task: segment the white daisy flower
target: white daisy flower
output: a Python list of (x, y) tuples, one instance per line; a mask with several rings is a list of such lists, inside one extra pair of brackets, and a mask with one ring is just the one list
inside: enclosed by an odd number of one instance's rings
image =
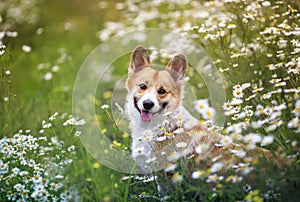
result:
[(214, 173), (219, 171), (224, 167), (224, 163), (220, 162), (218, 162), (214, 163), (211, 167), (211, 172)]
[(241, 98), (245, 95), (244, 94), (242, 90), (242, 88), (238, 88), (240, 89), (235, 89), (233, 92), (233, 96), (236, 98)]
[(274, 138), (272, 135), (270, 135), (263, 137), (263, 138), (261, 142), (261, 146), (266, 146), (271, 144), (272, 142), (273, 144)]
[(209, 108), (208, 99), (199, 99), (201, 100), (197, 100), (195, 103), (195, 106), (196, 110), (200, 113), (204, 113), (202, 112), (207, 108)]
[(225, 102), (222, 106), (223, 110), (228, 111), (229, 111), (233, 108), (230, 102)]
[(100, 108), (103, 109), (108, 109), (109, 107), (109, 105), (105, 104), (103, 104), (103, 106), (102, 104)]
[(202, 171), (194, 171), (192, 174), (192, 178), (195, 179), (203, 178), (206, 174), (206, 172), (201, 170)]
[(174, 184), (175, 184), (182, 181), (183, 180), (183, 176), (178, 173), (175, 173), (172, 177), (171, 179)]
[(23, 45), (22, 48), (23, 51), (27, 53), (31, 52), (32, 48), (28, 45)]
[(177, 167), (177, 165), (173, 163), (169, 163), (165, 169), (165, 172), (171, 172), (175, 171), (175, 170)]
[(215, 109), (211, 107), (206, 107), (208, 108), (204, 109), (205, 110), (201, 113), (204, 119), (208, 120), (213, 118), (215, 116), (216, 112), (216, 110)]
[(233, 139), (229, 136), (228, 135), (224, 135), (223, 137), (222, 135), (221, 142), (220, 140), (221, 145), (226, 147), (231, 145), (233, 143)]

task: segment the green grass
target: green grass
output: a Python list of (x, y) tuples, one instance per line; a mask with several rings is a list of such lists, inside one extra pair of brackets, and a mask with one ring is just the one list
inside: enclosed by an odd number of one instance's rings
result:
[[(113, 2), (110, 3), (110, 8), (102, 10), (98, 8), (98, 1), (90, 1), (86, 2), (78, 1), (53, 1), (49, 2), (38, 2), (38, 12), (39, 20), (33, 25), (23, 24), (13, 27), (20, 35), (15, 38), (11, 38), (5, 37), (3, 42), (6, 46), (6, 52), (1, 58), (1, 100), (0, 125), (1, 137), (6, 136), (11, 136), (20, 129), (30, 129), (37, 132), (41, 127), (42, 120), (47, 120), (49, 116), (55, 112), (72, 114), (72, 89), (77, 72), (88, 53), (100, 42), (97, 38), (97, 31), (103, 27), (103, 23), (108, 19), (118, 19), (118, 13), (112, 9)], [(66, 145), (75, 144), (77, 148), (77, 154), (72, 165), (68, 168), (70, 183), (78, 186), (82, 201), (108, 201), (115, 197), (115, 193), (118, 188), (119, 174), (114, 172), (102, 165), (99, 166), (97, 161), (90, 155), (82, 145), (79, 138), (74, 136), (75, 130), (61, 125), (56, 125), (54, 131), (50, 136), (55, 135), (64, 141)], [(53, 73), (53, 79), (49, 81), (44, 81), (44, 76), (55, 65), (59, 65), (59, 71)], [(28, 53), (23, 52), (21, 48), (24, 43), (32, 47), (32, 51)], [(73, 27), (69, 30), (65, 30), (64, 25), (69, 22)], [(40, 28), (44, 29), (41, 35), (35, 32)], [(6, 76), (4, 72), (9, 69), (12, 75)], [(43, 63), (48, 69), (38, 69)], [(4, 97), (10, 97), (8, 102), (3, 101)]]
[[(259, 202), (268, 191), (276, 191), (278, 198), (270, 200), (293, 200), (299, 196), (296, 190), (299, 189), (299, 153), (299, 134), (296, 130), (299, 125), (293, 128), (287, 125), (296, 116), (293, 112), (300, 93), (274, 93), (271, 99), (263, 99), (264, 95), (279, 88), (269, 81), (275, 78), (286, 79), (287, 84), (280, 89), (293, 89), (300, 90), (299, 73), (287, 73), (286, 68), (280, 68), (271, 71), (267, 66), (271, 64), (287, 63), (300, 57), (299, 53), (292, 53), (294, 49), (293, 41), (298, 40), (294, 35), (286, 36), (281, 29), (281, 35), (261, 34), (267, 27), (276, 26), (285, 21), (293, 28), (298, 27), (300, 18), (294, 17), (300, 13), (297, 5), (285, 2), (276, 9), (269, 6), (262, 7), (254, 20), (250, 19), (247, 24), (242, 19), (248, 4), (236, 2), (217, 6), (213, 5), (205, 7), (211, 15), (222, 12), (229, 16), (236, 16), (225, 22), (237, 25), (235, 29), (230, 30), (225, 27), (220, 26), (213, 30), (208, 29), (222, 21), (216, 18), (209, 19), (213, 25), (205, 25), (206, 32), (199, 32), (199, 28), (207, 22), (208, 17), (198, 18), (184, 15), (184, 11), (193, 11), (201, 10), (201, 6), (177, 4), (169, 7), (167, 3), (161, 3), (158, 7), (160, 15), (178, 11), (182, 14), (175, 18), (173, 13), (162, 20), (157, 16), (152, 19), (146, 19), (141, 22), (146, 27), (160, 27), (164, 22), (164, 28), (182, 30), (184, 23), (189, 22), (196, 27), (184, 31), (205, 48), (219, 69), (230, 69), (221, 73), (226, 83), (226, 91), (229, 102), (232, 98), (232, 87), (237, 84), (250, 83), (251, 87), (245, 90), (244, 99), (255, 93), (256, 97), (240, 105), (240, 112), (245, 111), (249, 105), (254, 112), (259, 104), (265, 107), (285, 103), (288, 109), (280, 110), (279, 120), (284, 123), (275, 130), (269, 130), (267, 123), (263, 127), (253, 128), (249, 127), (240, 134), (245, 135), (253, 131), (263, 136), (274, 135), (274, 144), (268, 147), (272, 151), (278, 151), (285, 155), (295, 155), (295, 161), (284, 171), (284, 175), (278, 175), (270, 165), (270, 177), (276, 180), (273, 187), (266, 184), (266, 179), (256, 179), (251, 192), (243, 191), (244, 182), (240, 184), (230, 183), (223, 181), (209, 186), (205, 181), (196, 180), (184, 175), (184, 168), (179, 166), (178, 172), (185, 177), (181, 183), (173, 184), (170, 179), (163, 176), (169, 186), (167, 201), (196, 201), (200, 198), (204, 201), (233, 201), (246, 199)], [(99, 1), (93, 0), (85, 2), (79, 0), (53, 1), (40, 1), (36, 4), (38, 19), (34, 24), (20, 23), (13, 23), (9, 30), (16, 30), (18, 34), (17, 38), (4, 37), (3, 42), (6, 46), (4, 54), (0, 56), (0, 93), (0, 138), (11, 137), (20, 130), (30, 129), (35, 136), (41, 136), (42, 122), (57, 111), (60, 117), (63, 113), (72, 114), (72, 95), (74, 82), (79, 69), (84, 60), (91, 51), (102, 42), (98, 38), (99, 30), (109, 30), (106, 21), (118, 21), (124, 25), (124, 30), (114, 30), (111, 35), (138, 26), (132, 23), (137, 15), (153, 9), (148, 1), (142, 7), (140, 2), (134, 3), (141, 8), (134, 11), (114, 9), (115, 1), (109, 1), (108, 8), (99, 9)], [(80, 129), (73, 126), (63, 126), (63, 119), (53, 121), (53, 125), (44, 135), (49, 139), (56, 136), (65, 143), (65, 146), (76, 145), (76, 153), (71, 164), (66, 167), (66, 187), (75, 185), (81, 201), (160, 201), (155, 181), (145, 182), (133, 175), (126, 180), (121, 178), (128, 175), (107, 168), (92, 157), (75, 134)], [(130, 147), (130, 138), (117, 130), (105, 111), (98, 109), (103, 104), (109, 104), (111, 97), (103, 94), (112, 90), (116, 81), (112, 80), (105, 87), (99, 86), (95, 97), (99, 100), (95, 103), (99, 123), (106, 126), (106, 130), (114, 134), (108, 138), (121, 143), (120, 148)], [(250, 124), (269, 117), (268, 115), (247, 117), (235, 119), (235, 115), (228, 115), (226, 119), (226, 126), (222, 132), (226, 135), (231, 135), (225, 129), (240, 123)], [(113, 65), (120, 67), (113, 72), (114, 78), (120, 78), (126, 74), (130, 55), (126, 55)], [(190, 83), (194, 91), (201, 96), (208, 94), (207, 88), (195, 88), (200, 79), (194, 76), (193, 71), (189, 69)], [(209, 34), (213, 35), (223, 30), (227, 31), (224, 36), (206, 40)], [(233, 53), (241, 53), (242, 48), (247, 48), (247, 54), (232, 58)], [(33, 49), (28, 53), (22, 51), (22, 45), (28, 45)], [(52, 79), (47, 81), (43, 78), (48, 72), (52, 72)], [(288, 41), (286, 46), (279, 47), (280, 39)], [(253, 93), (256, 88), (264, 87), (264, 91)], [(0, 198), (4, 200), (7, 195), (1, 190)], [(0, 9), (4, 22), (6, 18), (5, 11)], [(258, 48), (254, 50), (250, 44), (259, 44)], [(51, 70), (54, 66), (59, 66), (58, 72)], [(277, 5), (276, 1), (270, 1), (273, 6)], [(279, 192), (274, 186), (281, 186)], [(4, 28), (0, 21), (0, 31)], [(41, 35), (36, 32), (42, 28)], [(258, 21), (261, 16), (266, 20)], [(282, 53), (285, 57), (275, 56)], [(226, 173), (227, 177), (235, 173)], [(282, 15), (286, 11), (291, 13)], [(276, 18), (276, 13), (281, 14)], [(5, 157), (0, 155), (0, 160)], [(16, 3), (12, 0), (7, 2)]]

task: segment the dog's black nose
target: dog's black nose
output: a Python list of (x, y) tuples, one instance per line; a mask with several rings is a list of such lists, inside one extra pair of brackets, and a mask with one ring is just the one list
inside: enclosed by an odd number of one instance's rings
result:
[(153, 102), (149, 100), (145, 100), (143, 103), (143, 105), (144, 109), (149, 110), (154, 106), (154, 103)]

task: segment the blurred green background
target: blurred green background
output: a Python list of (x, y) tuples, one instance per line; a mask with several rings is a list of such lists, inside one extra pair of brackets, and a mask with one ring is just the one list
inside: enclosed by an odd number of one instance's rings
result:
[[(52, 1), (37, 1), (37, 22), (34, 24), (15, 24), (9, 29), (18, 31), (18, 37), (15, 38), (5, 37), (3, 41), (7, 46), (8, 54), (4, 55), (3, 60), (3, 67), (10, 70), (11, 74), (8, 82), (2, 84), (6, 90), (2, 97), (6, 96), (10, 93), (10, 105), (6, 106), (2, 102), (2, 107), (5, 111), (6, 115), (2, 117), (1, 126), (2, 130), (7, 131), (15, 130), (18, 128), (30, 128), (34, 127), (33, 119), (38, 123), (47, 116), (55, 111), (66, 112), (71, 112), (71, 104), (72, 88), (77, 72), (85, 58), (96, 46), (100, 44), (97, 34), (107, 20), (117, 20), (119, 17), (119, 13), (114, 7), (115, 1), (110, 1), (105, 9), (101, 9), (98, 1), (93, 0), (85, 1), (74, 0), (70, 1), (63, 1), (56, 0)], [(27, 45), (31, 47), (31, 52), (27, 53), (21, 50), (23, 45)], [(52, 79), (48, 81), (44, 79), (46, 72), (52, 72)], [(51, 69), (55, 66), (58, 66), (58, 71), (54, 73)], [(18, 121), (14, 120), (13, 114), (18, 114)]]
[[(3, 21), (0, 25), (0, 31), (17, 31), (18, 37), (12, 37), (4, 36), (3, 43), (7, 46), (5, 54), (1, 56), (1, 76), (0, 83), (1, 87), (0, 108), (0, 137), (11, 136), (20, 129), (30, 129), (35, 132), (41, 129), (41, 120), (47, 120), (49, 116), (55, 112), (72, 114), (72, 90), (76, 75), (85, 57), (101, 43), (97, 34), (107, 20), (119, 20), (120, 12), (115, 9), (115, 0), (104, 3), (96, 0), (83, 1), (79, 0), (53, 0), (27, 1), (35, 4), (23, 12), (24, 16), (36, 16), (34, 23), (18, 21), (8, 18), (8, 7), (13, 8), (20, 5), (22, 1), (11, 0), (0, 2), (0, 10)], [(123, 197), (116, 193), (119, 181), (118, 177), (119, 173), (115, 173), (100, 164), (92, 158), (81, 144), (79, 138), (69, 134), (68, 129), (61, 125), (55, 127), (52, 132), (68, 144), (75, 144), (77, 148), (77, 156), (66, 177), (71, 183), (79, 187), (80, 201), (110, 201), (114, 198)], [(31, 51), (27, 52), (21, 49), (25, 45), (31, 47)], [(6, 70), (10, 70), (10, 75), (5, 74)]]

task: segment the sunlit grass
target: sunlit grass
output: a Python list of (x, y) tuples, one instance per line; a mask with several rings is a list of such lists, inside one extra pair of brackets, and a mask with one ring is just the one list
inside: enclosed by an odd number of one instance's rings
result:
[[(1, 88), (0, 137), (11, 137), (21, 129), (26, 130), (31, 130), (35, 139), (41, 136), (38, 132), (41, 128), (41, 122), (56, 111), (60, 112), (59, 115), (72, 112), (72, 90), (75, 77), (80, 66), (86, 56), (99, 42), (97, 38), (97, 30), (103, 26), (104, 19), (118, 19), (117, 14), (113, 11), (102, 9), (98, 6), (99, 1), (91, 1), (83, 4), (79, 1), (55, 1), (44, 3), (35, 1), (39, 7), (34, 5), (29, 9), (34, 15), (38, 16), (34, 24), (25, 21), (21, 23), (12, 21), (9, 30), (1, 41), (5, 46), (0, 49), (6, 51), (0, 56), (1, 64)], [(64, 126), (60, 124), (56, 124), (49, 128), (52, 132), (46, 136), (50, 138), (55, 136), (64, 141), (66, 145), (72, 144), (76, 145), (76, 155), (72, 157), (73, 161), (68, 167), (62, 180), (68, 182), (63, 186), (67, 188), (72, 186), (82, 201), (110, 201), (114, 196), (114, 190), (118, 189), (117, 185), (118, 179), (118, 173), (114, 174), (111, 170), (103, 166), (93, 159), (81, 144), (75, 129), (70, 126)], [(1, 10), (2, 21), (0, 25), (1, 32), (8, 30), (1, 25), (10, 23), (4, 14), (5, 11)], [(16, 8), (21, 5), (14, 1), (5, 1), (5, 6)], [(7, 200), (5, 191), (1, 189), (1, 200)], [(22, 14), (29, 16), (31, 14), (27, 12)], [(108, 8), (113, 8), (113, 1)], [(54, 157), (56, 153), (48, 155)], [(0, 157), (3, 160), (3, 153)]]

